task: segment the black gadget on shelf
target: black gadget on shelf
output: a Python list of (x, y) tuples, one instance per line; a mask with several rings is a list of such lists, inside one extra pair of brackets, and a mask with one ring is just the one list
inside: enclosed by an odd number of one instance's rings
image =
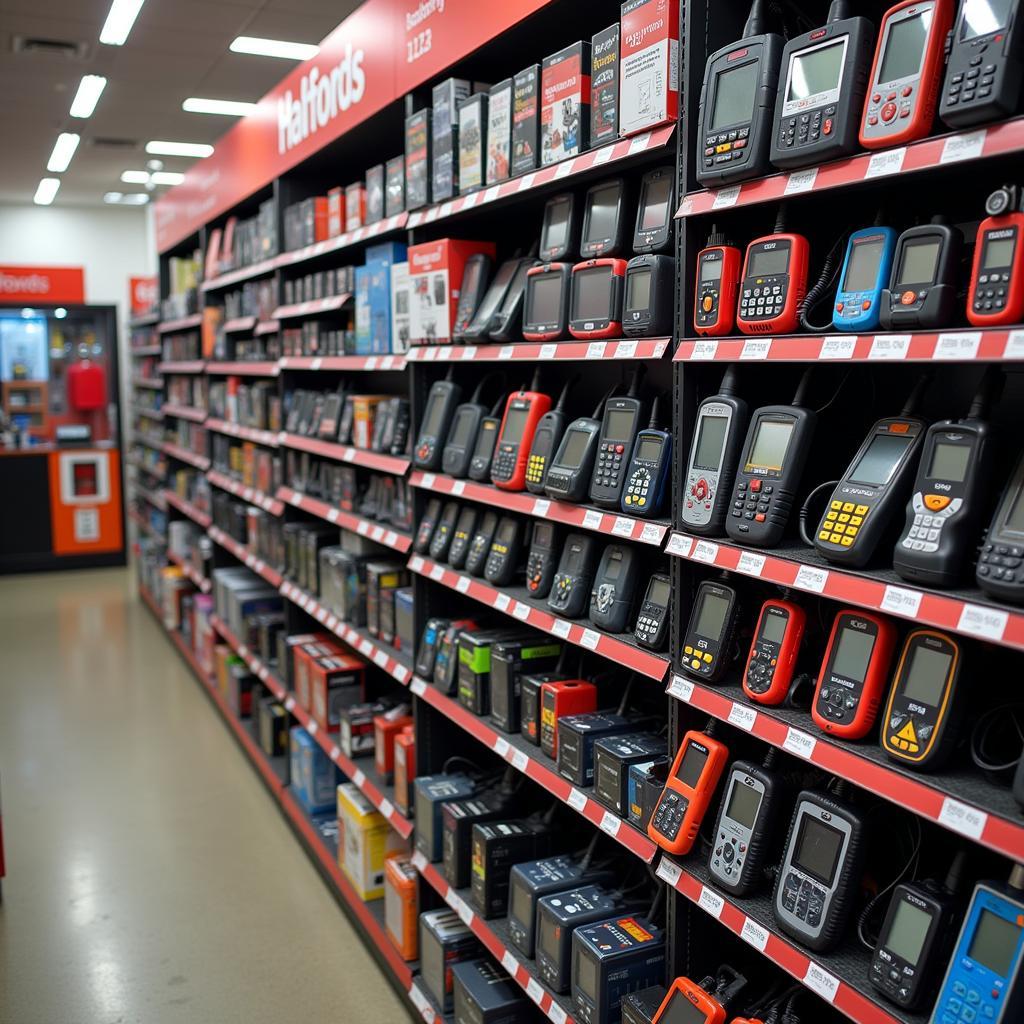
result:
[(648, 649), (657, 651), (663, 649), (667, 641), (668, 629), (668, 612), (671, 593), (671, 580), (667, 575), (653, 574), (650, 579), (642, 602), (634, 630), (634, 637), (638, 644)]
[(501, 425), (500, 411), (506, 403), (506, 398), (503, 396), (498, 399), (488, 415), (481, 419), (476, 436), (467, 473), (468, 478), (475, 481), (489, 481), (494, 450)]
[(597, 446), (597, 454), (589, 494), (591, 500), (596, 506), (619, 510), (630, 455), (641, 423), (645, 417), (646, 403), (638, 395), (644, 364), (640, 364), (632, 376), (627, 396), (608, 398), (604, 405), (604, 411)]
[(636, 551), (633, 545), (619, 544), (609, 544), (604, 551), (595, 574), (590, 599), (589, 618), (593, 625), (609, 633), (621, 633), (626, 630), (635, 595), (640, 569)]
[(487, 416), (488, 408), (479, 402), (484, 387), (492, 377), (488, 374), (478, 384), (468, 402), (458, 405), (453, 415), (451, 424), (442, 453), (441, 467), (444, 473), (455, 478), (464, 478), (469, 471), (476, 441), (482, 420)]
[(565, 406), (569, 390), (577, 378), (575, 377), (564, 385), (555, 406), (543, 415), (537, 424), (527, 463), (525, 480), (526, 488), (530, 493), (543, 494), (546, 475), (552, 457), (558, 448), (565, 430), (566, 419)]
[(626, 209), (629, 196), (624, 178), (614, 178), (591, 186), (585, 195), (580, 250), (580, 259), (585, 260), (618, 255), (626, 246)]
[(427, 470), (438, 470), (441, 466), (444, 443), (449, 434), (453, 417), (460, 401), (462, 392), (460, 386), (451, 380), (451, 371), (447, 377), (432, 384), (426, 400), (426, 406), (413, 456), (413, 462), (417, 468)]
[(781, 836), (779, 818), (784, 811), (783, 803), (785, 789), (782, 779), (770, 769), (747, 761), (735, 761), (726, 775), (724, 792), (714, 830), (708, 864), (710, 873), (715, 883), (734, 895), (745, 896), (754, 892), (764, 884), (769, 859), (777, 850)]
[(571, 291), (572, 269), (573, 265), (568, 263), (542, 263), (532, 267), (527, 271), (522, 330), (523, 337), (530, 341), (552, 342), (564, 339), (567, 331)]
[(491, 511), (486, 511), (477, 526), (473, 535), (466, 558), (465, 569), (469, 574), (478, 577), (483, 575), (490, 551), (491, 545), (498, 523), (498, 515)]
[(681, 518), (685, 528), (698, 535), (715, 536), (722, 534), (732, 500), (733, 484), (740, 453), (747, 431), (749, 416), (749, 408), (746, 401), (736, 395), (736, 372), (733, 366), (726, 371), (718, 394), (705, 399), (698, 407), (683, 487)]
[(598, 542), (595, 536), (573, 532), (566, 537), (547, 603), (551, 611), (569, 618), (576, 618), (582, 615), (587, 606), (598, 559)]
[(446, 560), (454, 534), (460, 510), (459, 502), (450, 501), (445, 503), (442, 513), (434, 530), (428, 550), (431, 559), (442, 562)]
[(649, 426), (637, 433), (627, 465), (621, 501), (621, 507), (623, 511), (642, 518), (657, 516), (661, 512), (667, 493), (671, 472), (672, 432), (657, 428), (659, 399), (653, 401)]
[(1024, 27), (1019, 0), (962, 0), (949, 43), (950, 47), (938, 113), (940, 120), (953, 127), (963, 127), (1012, 115), (1018, 111), (1024, 77)]
[(626, 265), (624, 297), (622, 315), (622, 333), (628, 337), (653, 337), (671, 334), (674, 311), (675, 260), (671, 256), (648, 254), (633, 256)]
[(642, 176), (633, 241), (633, 250), (637, 255), (667, 251), (671, 246), (673, 235), (672, 227), (675, 210), (675, 173), (672, 167), (666, 166), (649, 171)]
[(706, 682), (714, 682), (726, 671), (734, 655), (739, 608), (738, 595), (734, 588), (718, 581), (704, 580), (700, 584), (695, 595), (689, 621), (683, 634), (680, 664), (684, 671)]
[(624, 259), (610, 257), (583, 261), (575, 265), (572, 270), (569, 327), (572, 337), (583, 340), (616, 337), (622, 333), (622, 314), (624, 283), (627, 264)]
[(453, 569), (460, 570), (464, 567), (475, 530), (479, 514), (477, 507), (471, 504), (463, 507), (457, 520), (448, 553), (448, 563)]
[(488, 583), (500, 587), (509, 585), (512, 581), (519, 563), (522, 541), (523, 526), (518, 518), (503, 515), (497, 525), (484, 568), (484, 577)]
[(945, 326), (951, 321), (958, 307), (958, 279), (964, 238), (958, 228), (942, 223), (931, 223), (910, 228), (902, 232), (897, 242), (888, 287), (882, 290), (880, 313), (881, 326), (886, 329), (925, 329)]
[(414, 671), (417, 676), (429, 680), (433, 677), (436, 655), (442, 634), (449, 624), (449, 620), (441, 618), (429, 618), (426, 623), (421, 638), (414, 665)]
[(867, 830), (865, 818), (855, 809), (824, 792), (804, 790), (798, 797), (776, 881), (773, 899), (773, 913), (780, 927), (812, 950), (821, 951), (829, 950), (840, 940), (853, 909), (861, 881)]
[(610, 391), (598, 404), (592, 416), (579, 418), (568, 425), (549, 467), (545, 480), (545, 491), (549, 497), (563, 501), (578, 502), (586, 496), (593, 472), (601, 429), (601, 416), (605, 402), (610, 396)]
[(558, 560), (558, 550), (560, 539), (560, 532), (554, 524), (547, 521), (539, 520), (534, 523), (530, 551), (527, 559), (526, 578), (526, 586), (530, 596), (540, 599), (546, 598), (549, 594)]
[(424, 554), (428, 551), (433, 534), (442, 510), (442, 501), (438, 498), (432, 498), (428, 500), (425, 512), (417, 527), (417, 531), (413, 544), (414, 551), (419, 554)]
[(954, 585), (960, 577), (977, 539), (986, 509), (984, 505), (995, 452), (991, 426), (987, 421), (988, 411), (1003, 385), (1002, 372), (991, 366), (985, 373), (966, 418), (957, 421), (945, 420), (932, 424), (926, 435), (902, 534), (894, 549), (893, 568), (903, 579), (939, 587)]
[(976, 580), (979, 587), (988, 594), (1016, 605), (1024, 601), (1024, 492), (1024, 455), (1018, 461), (1005, 488), (989, 528), (977, 563)]
[(788, 39), (782, 55), (770, 160), (778, 168), (801, 167), (837, 158), (856, 149), (866, 89), (875, 47), (875, 27), (867, 18), (849, 16), (849, 0), (832, 0), (827, 25)]
[(741, 38), (709, 55), (705, 68), (698, 115), (697, 146), (700, 153), (696, 173), (698, 180), (708, 188), (763, 174), (767, 169), (784, 38), (779, 34), (764, 32), (763, 0), (754, 0)]
[(562, 193), (550, 198), (545, 204), (540, 238), (539, 259), (546, 263), (557, 262), (570, 262), (576, 259), (580, 225), (580, 205), (573, 193)]
[(518, 339), (521, 327), (528, 272), (534, 264), (534, 260), (530, 258), (520, 260), (500, 306), (489, 322), (486, 332), (491, 341), (508, 341)]
[(461, 337), (453, 335), (458, 340), (476, 341), (487, 336), (491, 324), (506, 298), (510, 287), (523, 260), (519, 259), (511, 259), (503, 262), (500, 266), (478, 305), (471, 321), (462, 332)]
[(468, 330), (488, 290), (488, 283), (491, 267), (491, 257), (485, 254), (478, 253), (470, 256), (465, 263), (451, 336), (456, 341), (466, 341)]

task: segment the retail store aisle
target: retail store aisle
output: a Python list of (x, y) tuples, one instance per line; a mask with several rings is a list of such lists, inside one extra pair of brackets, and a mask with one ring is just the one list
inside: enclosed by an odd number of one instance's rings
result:
[(269, 1022), (408, 1019), (406, 1011), (351, 927), (206, 697), (135, 594), (129, 571), (105, 571), (0, 579), (0, 775), (8, 872), (0, 908), (0, 1021), (22, 1024), (161, 1024), (165, 1022)]

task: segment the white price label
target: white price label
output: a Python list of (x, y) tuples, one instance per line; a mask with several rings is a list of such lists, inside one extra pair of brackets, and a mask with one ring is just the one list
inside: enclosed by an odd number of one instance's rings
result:
[(596, 359), (604, 359), (606, 347), (606, 342), (602, 341), (593, 341), (588, 344), (586, 356), (587, 360)]
[(506, 345), (501, 347), (499, 351), (499, 360), (506, 361), (511, 359), (514, 353), (514, 347), (510, 345)]
[(546, 517), (550, 508), (551, 503), (550, 500), (544, 499), (538, 499), (534, 501), (533, 515), (540, 517)]
[(414, 555), (410, 561), (409, 565), (411, 570), (414, 572), (419, 572), (423, 569), (424, 561), (420, 555)]
[(627, 155), (632, 156), (637, 154), (646, 150), (650, 141), (651, 133), (649, 132), (634, 137), (631, 141), (629, 146)]
[(713, 339), (706, 339), (695, 342), (691, 358), (694, 361), (709, 361), (714, 359), (717, 353), (718, 341)]
[(923, 596), (921, 592), (893, 585), (887, 585), (880, 605), (881, 609), (909, 618), (916, 618), (920, 605)]
[(269, 670), (265, 665), (261, 665), (258, 672), (258, 676), (261, 681), (265, 682), (269, 676)]
[(702, 886), (698, 901), (699, 906), (714, 917), (719, 919), (725, 902), (721, 896), (704, 886)]
[(365, 521), (360, 521), (357, 526), (357, 533), (362, 536), (366, 536), (369, 531), (370, 527), (369, 523)]
[(422, 487), (426, 489), (431, 489), (434, 487), (436, 479), (436, 474), (432, 473), (425, 473), (422, 478)]
[(365, 774), (362, 770), (358, 769), (352, 774), (352, 781), (356, 787), (361, 789), (365, 783), (366, 779)]
[(681, 876), (681, 868), (673, 861), (663, 856), (658, 865), (656, 873), (658, 877), (674, 888), (678, 882)]
[(791, 172), (788, 176), (783, 195), (791, 195), (806, 192), (811, 190), (815, 184), (817, 173), (817, 167), (807, 169), (793, 172)]
[[(365, 368), (368, 372), (376, 369), (378, 364), (378, 357), (374, 356), (366, 358)], [(447, 350), (450, 357), (450, 349)]]
[(514, 606), (512, 613), (515, 618), (522, 621), (528, 619), (531, 609), (530, 605), (517, 601)]
[(611, 158), (614, 146), (608, 145), (597, 151), (594, 155), (592, 163), (592, 166), (596, 166), (608, 162)]
[(957, 628), (963, 632), (993, 640), (1001, 640), (1003, 636), (1008, 620), (1008, 613), (999, 610), (971, 604), (965, 604), (960, 615)]
[(529, 758), (524, 752), (517, 750), (513, 750), (510, 760), (510, 762), (519, 772), (525, 772), (529, 764)]
[(571, 625), (568, 621), (557, 618), (554, 618), (551, 626), (551, 633), (563, 639), (567, 639), (571, 630)]
[(749, 575), (760, 577), (766, 562), (766, 556), (752, 552), (745, 551), (740, 554), (737, 564), (737, 571)]
[(296, 702), (293, 696), (289, 695), (285, 701), (285, 707), (288, 712), (290, 712), (294, 710)]
[(528, 190), (533, 187), (534, 181), (536, 176), (535, 173), (530, 173), (525, 175), (520, 179), (519, 184), (518, 191), (523, 191)]
[(379, 807), (380, 813), (386, 818), (390, 818), (394, 812), (394, 806), (388, 799), (382, 798)]
[(471, 582), (470, 578), (465, 576), (460, 576), (457, 580), (455, 589), (459, 592), (464, 594), (468, 592), (470, 588)]
[(840, 980), (813, 961), (809, 961), (806, 973), (803, 980), (805, 985), (817, 993), (830, 1003), (834, 1002), (840, 984)]
[(744, 343), (740, 355), (740, 360), (766, 360), (769, 354), (772, 342), (771, 338), (748, 338)]
[(423, 1017), (424, 1021), (433, 1021), (433, 1011), (429, 1002), (414, 984), (409, 991), (409, 996), (410, 1000)]
[(568, 176), (572, 173), (575, 165), (575, 159), (570, 159), (561, 162), (556, 169), (553, 180), (559, 180)]
[(503, 593), (499, 593), (494, 600), (494, 607), (498, 610), (504, 612), (507, 610), (511, 602), (509, 595)]
[(988, 815), (984, 812), (949, 797), (945, 797), (938, 819), (939, 822), (952, 830), (976, 840), (981, 838), (988, 820)]
[(470, 906), (463, 900), (460, 897), (454, 896), (455, 902), (454, 907), (459, 917), (467, 926), (471, 926), (473, 922), (473, 912)]
[(548, 1018), (555, 1024), (566, 1024), (568, 1019), (566, 1011), (556, 1002), (552, 998), (548, 1011)]
[(835, 335), (824, 338), (821, 346), (820, 359), (849, 359), (853, 357), (857, 340), (856, 336)]
[(440, 581), (444, 576), (445, 571), (443, 566), (435, 564), (432, 567), (429, 574), (430, 578), (435, 581)]
[(603, 521), (603, 514), (595, 510), (587, 510), (583, 518), (582, 523), (583, 527), (595, 530), (600, 528)]
[(466, 482), (463, 480), (458, 480), (453, 483), (451, 490), (451, 493), (456, 496), (460, 496), (465, 492)]
[(464, 198), (462, 208), (464, 210), (474, 208), (479, 199), (480, 193), (474, 192)]
[(638, 344), (636, 340), (620, 341), (616, 347), (615, 354), (615, 358), (622, 359), (633, 359), (636, 353)]
[(793, 727), (789, 727), (783, 745), (786, 750), (808, 760), (812, 757), (817, 742), (814, 737)]
[(987, 129), (981, 129), (976, 131), (948, 137), (944, 143), (942, 152), (939, 159), (939, 164), (944, 164), (977, 158), (982, 154), (987, 133)]
[(443, 346), (438, 350), (437, 361), (447, 361), (451, 360), (453, 351), (452, 346)]
[(693, 560), (705, 563), (714, 563), (719, 549), (717, 544), (708, 541), (700, 540), (693, 546), (691, 556)]
[(906, 146), (874, 153), (870, 158), (864, 176), (867, 179), (895, 174), (901, 171), (906, 151)]
[(483, 196), (482, 203), (489, 203), (497, 199), (500, 191), (500, 186), (495, 185), (487, 189)]
[(557, 349), (557, 345), (553, 343), (547, 343), (542, 345), (539, 351), (539, 358), (542, 360), (550, 360), (555, 358)]
[(315, 736), (319, 729), (318, 723), (314, 720), (309, 720), (307, 727), (307, 731), (311, 736)]
[(538, 1005), (542, 1002), (545, 993), (543, 987), (534, 978), (530, 978), (527, 983), (526, 991), (528, 996)]
[(712, 205), (712, 210), (717, 210), (732, 207), (737, 203), (741, 190), (741, 186), (738, 185), (719, 190), (715, 195)]
[(341, 756), (341, 749), (337, 745), (333, 745), (331, 749), (329, 755), (330, 759), (336, 762)]
[(590, 650), (596, 650), (600, 640), (600, 634), (591, 629), (583, 629), (580, 641), (581, 645)]
[(671, 536), (667, 548), (667, 553), (684, 558), (688, 556), (693, 544), (693, 538), (685, 535), (676, 533)]
[(426, 685), (425, 681), (415, 676), (410, 685), (411, 691), (417, 696), (422, 696), (426, 689)]
[(322, 359), (319, 357), (317, 357), (312, 360), (311, 369), (315, 371), (320, 369), (322, 364)]
[(383, 668), (387, 665), (388, 659), (388, 655), (383, 650), (377, 649), (373, 655), (373, 660), (377, 666)]
[(567, 800), (569, 805), (579, 812), (583, 811), (587, 804), (587, 797), (581, 791), (574, 787), (571, 787)]
[(799, 589), (820, 593), (824, 592), (830, 574), (828, 570), (806, 565), (802, 565), (797, 573), (794, 584)]
[(747, 917), (744, 921), (740, 935), (742, 939), (762, 952), (765, 950), (770, 933), (763, 927)]
[(452, 201), (446, 201), (441, 205), (438, 216), (443, 218), (451, 215), (452, 209)]
[(933, 357), (938, 360), (971, 360), (977, 357), (982, 332), (976, 331), (967, 331), (965, 332), (942, 332), (938, 336)]
[(471, 346), (461, 348), (460, 353), (460, 359), (464, 361), (472, 361), (476, 355), (476, 348)]
[(632, 537), (634, 526), (634, 520), (627, 517), (617, 516), (613, 524), (611, 531), (613, 535), (628, 538)]
[(503, 953), (501, 962), (503, 968), (510, 976), (514, 977), (518, 969), (518, 963), (514, 956), (507, 950)]
[(510, 745), (507, 740), (501, 737), (496, 737), (493, 749), (500, 757), (504, 758), (510, 749)]
[(1008, 359), (1012, 358), (1019, 359), (1024, 358), (1024, 330), (1016, 330), (1009, 332), (1004, 349), (1003, 356)]
[(392, 672), (395, 679), (404, 685), (410, 674), (410, 670), (406, 666), (396, 663)]
[(427, 862), (425, 855), (420, 850), (416, 850), (413, 854), (411, 860), (414, 867), (417, 871), (421, 871), (426, 868)]
[(645, 523), (641, 532), (640, 540), (645, 543), (650, 543), (657, 544), (661, 542), (664, 534), (663, 528), (654, 523)]
[(692, 696), (694, 689), (694, 683), (690, 680), (680, 675), (675, 675), (668, 687), (667, 693), (685, 702), (689, 702)]
[(753, 729), (757, 719), (757, 713), (755, 709), (741, 704), (737, 702), (733, 702), (728, 717), (729, 722), (749, 732)]
[(372, 652), (373, 648), (371, 643), (367, 640), (364, 639), (359, 642), (358, 647), (359, 652), (365, 657), (369, 657)]
[(605, 811), (600, 822), (600, 828), (609, 835), (613, 837), (617, 836), (621, 825), (621, 819), (609, 811)]
[(896, 360), (902, 360), (906, 358), (908, 353), (911, 339), (911, 335), (874, 335), (869, 352), (869, 359), (877, 361)]

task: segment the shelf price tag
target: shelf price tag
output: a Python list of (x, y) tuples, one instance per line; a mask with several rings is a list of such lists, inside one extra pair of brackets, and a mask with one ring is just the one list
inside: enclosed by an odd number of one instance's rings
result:
[(823, 338), (820, 354), (820, 359), (849, 359), (853, 357), (857, 340), (856, 336), (834, 335)]
[(531, 606), (518, 600), (514, 605), (512, 613), (515, 618), (521, 621), (527, 620), (531, 610)]
[(597, 166), (608, 162), (611, 158), (613, 149), (613, 145), (607, 145), (595, 153), (592, 162), (592, 166)]
[(611, 532), (616, 536), (628, 538), (632, 537), (634, 526), (634, 520), (623, 516), (616, 516)]
[(712, 203), (712, 210), (718, 210), (735, 206), (740, 196), (741, 186), (737, 185), (724, 189), (718, 190)]
[(894, 334), (890, 335), (875, 335), (872, 340), (868, 358), (875, 361), (903, 360), (908, 356), (911, 336), (906, 334), (902, 335)]
[(659, 544), (663, 538), (664, 532), (664, 528), (654, 523), (645, 523), (640, 534), (640, 540), (645, 543), (652, 544)]
[(824, 593), (829, 577), (829, 570), (803, 564), (799, 569), (794, 580), (794, 585), (801, 589), (818, 593)]
[(972, 132), (946, 137), (939, 160), (939, 164), (944, 164), (977, 158), (982, 155), (987, 133), (986, 128)]
[(748, 917), (746, 917), (743, 924), (740, 935), (742, 939), (762, 952), (766, 949), (770, 932)]
[(557, 618), (554, 618), (551, 627), (551, 633), (563, 639), (567, 639), (571, 630), (571, 625), (568, 621)]
[(459, 592), (464, 594), (468, 592), (470, 588), (471, 582), (470, 578), (465, 576), (460, 576), (457, 580), (455, 589)]
[(502, 593), (498, 593), (494, 601), (494, 607), (498, 610), (504, 612), (507, 610), (511, 602), (511, 599), (509, 595)]
[(717, 557), (719, 548), (717, 544), (703, 540), (699, 540), (693, 547), (691, 554), (692, 560), (706, 563), (713, 564)]
[(418, 677), (414, 677), (410, 685), (411, 691), (417, 696), (422, 697), (426, 690), (426, 684), (424, 680)]
[(357, 769), (352, 776), (352, 783), (358, 788), (362, 788), (366, 781), (365, 774), (362, 770)]
[(765, 360), (768, 358), (772, 342), (771, 338), (749, 338), (744, 341), (740, 354), (740, 360)]
[(766, 561), (766, 556), (752, 552), (745, 551), (740, 554), (737, 564), (737, 571), (749, 575), (760, 577)]
[(533, 515), (539, 517), (546, 517), (550, 508), (551, 502), (547, 499), (538, 499), (534, 501)]
[(817, 742), (814, 737), (791, 726), (787, 729), (787, 734), (783, 743), (783, 748), (788, 751), (807, 760), (811, 760)]
[(692, 696), (694, 688), (693, 682), (680, 675), (675, 675), (667, 688), (667, 692), (671, 695), (685, 702), (689, 702)]
[(594, 630), (585, 628), (582, 633), (580, 640), (580, 644), (584, 647), (590, 650), (596, 650), (600, 640), (600, 634)]
[(899, 173), (902, 169), (907, 147), (898, 147), (898, 148), (877, 152), (871, 155), (866, 168), (864, 178), (869, 179)]
[(575, 158), (571, 158), (560, 163), (556, 169), (553, 180), (559, 180), (572, 174), (575, 164)]
[(916, 619), (923, 594), (918, 591), (892, 585), (886, 585), (883, 597), (879, 605), (882, 609), (904, 617)]
[(1001, 610), (965, 603), (960, 615), (957, 627), (960, 631), (992, 640), (1001, 640), (1003, 636), (1008, 620), (1008, 614)]
[(528, 980), (526, 990), (527, 994), (538, 1006), (542, 1001), (545, 993), (543, 987), (532, 977)]
[(499, 359), (503, 361), (510, 360), (514, 354), (514, 346), (510, 345), (502, 346), (499, 352)]
[(807, 169), (791, 172), (788, 176), (784, 191), (784, 195), (790, 195), (802, 193), (812, 190), (817, 176), (817, 167), (812, 167)]
[(460, 919), (468, 926), (472, 925), (474, 916), (471, 907), (460, 897), (455, 892), (449, 891), (449, 903), (456, 912)]
[(501, 962), (503, 969), (513, 978), (516, 974), (519, 966), (517, 961), (510, 951), (505, 950), (502, 956)]
[(585, 512), (582, 522), (582, 526), (587, 529), (596, 530), (600, 529), (603, 521), (603, 514), (597, 510), (590, 509)]
[(574, 787), (572, 787), (567, 798), (567, 803), (576, 810), (582, 813), (587, 804), (587, 797), (581, 791)]
[(606, 342), (602, 341), (593, 341), (588, 344), (586, 356), (587, 360), (596, 359), (604, 359), (606, 347)]
[(548, 1018), (555, 1024), (566, 1024), (568, 1017), (566, 1011), (552, 998), (548, 1012)]
[(663, 856), (658, 865), (656, 872), (657, 876), (674, 888), (677, 884), (681, 876), (681, 868), (673, 861)]
[(416, 850), (413, 854), (411, 860), (413, 865), (417, 871), (422, 871), (426, 868), (427, 864), (426, 856), (420, 850)]
[(828, 1003), (833, 1003), (836, 997), (840, 982), (837, 978), (813, 961), (809, 961), (804, 978), (804, 984), (824, 998)]
[(669, 554), (684, 558), (688, 556), (693, 544), (693, 538), (679, 533), (674, 533), (670, 538), (668, 545), (666, 550)]
[(1004, 358), (1008, 359), (1013, 358), (1017, 359), (1024, 358), (1024, 330), (1009, 331), (1003, 353)]
[(542, 360), (550, 360), (555, 358), (557, 350), (556, 344), (552, 343), (547, 343), (540, 346), (539, 357)]
[(445, 571), (443, 566), (436, 564), (432, 566), (429, 574), (430, 578), (435, 581), (440, 581), (444, 576)]
[(496, 737), (493, 749), (500, 757), (504, 758), (510, 749), (510, 745), (507, 740), (501, 737)]
[(720, 917), (724, 904), (724, 900), (721, 896), (704, 886), (702, 886), (698, 901), (699, 906), (716, 919)]
[(615, 358), (624, 359), (631, 359), (635, 357), (638, 344), (636, 340), (625, 340), (618, 343), (615, 350)]
[(944, 800), (938, 818), (939, 823), (950, 829), (978, 841), (984, 832), (989, 816), (984, 812), (947, 796)]
[(753, 729), (757, 719), (757, 712), (752, 708), (733, 701), (728, 717), (729, 722), (750, 733)]
[(460, 496), (464, 493), (466, 485), (466, 481), (462, 480), (458, 480), (453, 483), (451, 490), (451, 493), (456, 496)]
[(619, 818), (610, 811), (605, 811), (600, 822), (600, 828), (605, 832), (614, 838), (618, 833), (621, 823), (621, 819)]
[(709, 361), (714, 360), (717, 353), (718, 341), (714, 339), (703, 339), (694, 343), (691, 359), (694, 361)]
[(976, 359), (980, 343), (981, 331), (966, 331), (964, 332), (947, 332), (939, 333), (934, 352), (934, 358), (938, 360), (971, 360)]
[(511, 755), (510, 762), (518, 771), (525, 773), (529, 763), (529, 758), (525, 753), (519, 750), (513, 750)]

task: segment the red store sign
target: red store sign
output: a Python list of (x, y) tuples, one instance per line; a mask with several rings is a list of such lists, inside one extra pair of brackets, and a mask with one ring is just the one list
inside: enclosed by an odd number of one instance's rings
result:
[(85, 302), (84, 268), (77, 267), (12, 266), (0, 264), (0, 304), (28, 306), (33, 305), (81, 304)]

